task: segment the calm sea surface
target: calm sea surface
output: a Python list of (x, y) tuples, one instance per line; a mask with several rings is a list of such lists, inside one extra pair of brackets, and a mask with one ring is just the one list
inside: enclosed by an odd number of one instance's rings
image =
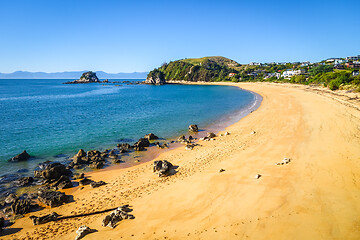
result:
[[(146, 134), (152, 132), (163, 138), (170, 138), (185, 133), (189, 124), (198, 124), (201, 129), (219, 122), (219, 120), (233, 115), (253, 106), (256, 98), (254, 94), (234, 87), (224, 86), (207, 86), (167, 85), (161, 86), (114, 84), (85, 84), (65, 85), (61, 83), (69, 80), (0, 80), (0, 175), (15, 172), (21, 169), (33, 169), (37, 163), (47, 160), (59, 159), (74, 155), (81, 148), (87, 150), (113, 147), (120, 142), (128, 142), (132, 143)], [(8, 163), (7, 160), (25, 149), (31, 155), (37, 157), (29, 161), (20, 163)]]

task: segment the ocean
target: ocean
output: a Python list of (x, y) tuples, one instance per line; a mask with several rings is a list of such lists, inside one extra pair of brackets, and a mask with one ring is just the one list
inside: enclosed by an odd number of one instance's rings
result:
[[(32, 171), (38, 163), (48, 160), (57, 161), (63, 161), (72, 156), (81, 148), (86, 150), (113, 148), (119, 143), (124, 142), (133, 143), (146, 134), (151, 132), (164, 139), (170, 139), (186, 133), (189, 124), (197, 124), (203, 131), (214, 129), (219, 130), (236, 121), (253, 109), (258, 96), (250, 92), (229, 86), (171, 85), (156, 86), (144, 85), (129, 85), (125, 83), (93, 84), (81, 84), (67, 85), (62, 83), (70, 80), (58, 79), (32, 79), (10, 80), (0, 79), (0, 175), (21, 172), (32, 176)], [(9, 163), (8, 159), (26, 150), (33, 158), (25, 162)], [(125, 81), (125, 79), (110, 81)]]

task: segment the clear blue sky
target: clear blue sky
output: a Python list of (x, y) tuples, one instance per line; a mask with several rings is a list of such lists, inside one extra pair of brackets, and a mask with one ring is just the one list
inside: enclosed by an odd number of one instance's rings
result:
[(282, 61), (317, 61), (331, 57), (342, 57), (360, 54), (360, 0), (288, 1), (213, 1), (209, 0), (203, 1), (123, 1), (101, 0), (96, 1), (86, 0), (0, 0), (0, 72), (12, 72), (17, 70), (54, 72), (59, 71), (90, 70), (102, 70), (108, 72), (127, 72), (151, 70), (166, 61), (195, 57), (219, 55), (234, 59), (240, 63)]

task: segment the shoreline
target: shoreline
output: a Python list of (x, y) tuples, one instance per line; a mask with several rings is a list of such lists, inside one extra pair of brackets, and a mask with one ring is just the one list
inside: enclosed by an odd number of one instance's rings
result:
[[(335, 142), (332, 134), (342, 136), (339, 131), (323, 132), (324, 129), (335, 127), (326, 117), (333, 118), (333, 110), (346, 114), (335, 120), (347, 122), (345, 132), (352, 132), (360, 125), (349, 117), (360, 118), (358, 111), (303, 89), (289, 88), (285, 86), (252, 83), (234, 84), (249, 90), (258, 90), (263, 97), (262, 107), (226, 128), (230, 135), (217, 137), (216, 141), (202, 142), (200, 146), (191, 151), (178, 148), (161, 154), (155, 159), (166, 159), (179, 166), (175, 175), (160, 179), (151, 172), (151, 161), (130, 168), (91, 173), (91, 179), (97, 181), (102, 180), (109, 183), (95, 190), (88, 187), (73, 193), (75, 202), (55, 208), (29, 214), (38, 216), (54, 211), (64, 215), (89, 212), (127, 203), (133, 205), (135, 220), (123, 220), (114, 230), (104, 228), (100, 224), (104, 215), (87, 217), (50, 223), (33, 227), (27, 216), (17, 221), (11, 228), (22, 226), (23, 230), (13, 235), (6, 235), (10, 238), (29, 239), (25, 236), (32, 236), (37, 239), (50, 238), (55, 231), (64, 239), (72, 239), (75, 235), (74, 231), (81, 225), (85, 224), (100, 231), (89, 235), (84, 239), (95, 239), (99, 237), (114, 238), (121, 236), (127, 238), (132, 236), (137, 239), (160, 238), (180, 239), (189, 236), (194, 238), (227, 239), (247, 236), (253, 239), (267, 239), (270, 235), (277, 239), (289, 237), (293, 239), (320, 238), (318, 230), (325, 239), (329, 237), (355, 239), (360, 235), (349, 226), (354, 223), (358, 210), (354, 201), (344, 202), (343, 198), (354, 199), (360, 197), (354, 190), (359, 188), (351, 179), (343, 179), (340, 185), (347, 186), (340, 189), (338, 183), (333, 181), (329, 187), (329, 174), (325, 171), (314, 171), (324, 168), (335, 176), (338, 171), (343, 175), (351, 170), (357, 176), (359, 167), (353, 164), (354, 157), (359, 155), (358, 141), (355, 136), (345, 142)], [(288, 165), (279, 167), (273, 164), (281, 160), (284, 156), (293, 160)], [(340, 145), (347, 153), (347, 160), (343, 160), (338, 163), (338, 157), (341, 152)], [(335, 231), (325, 231), (332, 226), (332, 222), (342, 226)], [(326, 208), (320, 212), (315, 210), (314, 201)], [(322, 111), (325, 117), (321, 121), (317, 120), (317, 111)], [(338, 201), (330, 208), (331, 196), (336, 197)], [(324, 104), (334, 104), (333, 109), (323, 109)], [(335, 212), (335, 208), (340, 209), (345, 207), (346, 211), (341, 213)], [(317, 157), (325, 161), (316, 162), (308, 161)], [(253, 179), (256, 174), (261, 174), (259, 181)], [(219, 173), (220, 168), (226, 169), (223, 173)], [(301, 175), (303, 182), (297, 181)], [(313, 127), (323, 125), (321, 129)], [(333, 221), (322, 221), (329, 218)], [(324, 152), (328, 147), (329, 153)], [(340, 165), (344, 161), (348, 164)], [(252, 135), (251, 130), (257, 133)], [(314, 223), (318, 229), (313, 228)]]

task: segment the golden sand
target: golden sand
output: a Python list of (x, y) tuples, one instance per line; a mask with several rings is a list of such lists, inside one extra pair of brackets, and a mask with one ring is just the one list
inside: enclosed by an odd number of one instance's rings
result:
[[(237, 86), (258, 93), (264, 98), (260, 108), (226, 129), (231, 135), (217, 137), (215, 141), (202, 142), (190, 152), (181, 147), (161, 154), (156, 160), (166, 159), (178, 167), (175, 175), (161, 179), (152, 172), (152, 161), (129, 168), (99, 171), (90, 173), (90, 178), (97, 181), (102, 180), (109, 184), (95, 189), (86, 186), (83, 190), (78, 189), (72, 193), (75, 201), (59, 207), (30, 214), (40, 216), (54, 211), (60, 214), (67, 215), (90, 212), (118, 206), (127, 203), (131, 205), (135, 219), (121, 221), (115, 229), (101, 227), (101, 222), (106, 214), (102, 214), (33, 226), (28, 217), (20, 219), (4, 233), (17, 232), (1, 237), (5, 239), (74, 239), (76, 230), (83, 224), (99, 231), (88, 235), (83, 239), (245, 239), (360, 239), (360, 116), (358, 96), (340, 92), (332, 93), (321, 88), (317, 89), (304, 86), (258, 83), (220, 83)], [(278, 165), (284, 158), (291, 158), (288, 164)], [(258, 173), (261, 177), (255, 178)], [(220, 169), (226, 170), (220, 173)]]

